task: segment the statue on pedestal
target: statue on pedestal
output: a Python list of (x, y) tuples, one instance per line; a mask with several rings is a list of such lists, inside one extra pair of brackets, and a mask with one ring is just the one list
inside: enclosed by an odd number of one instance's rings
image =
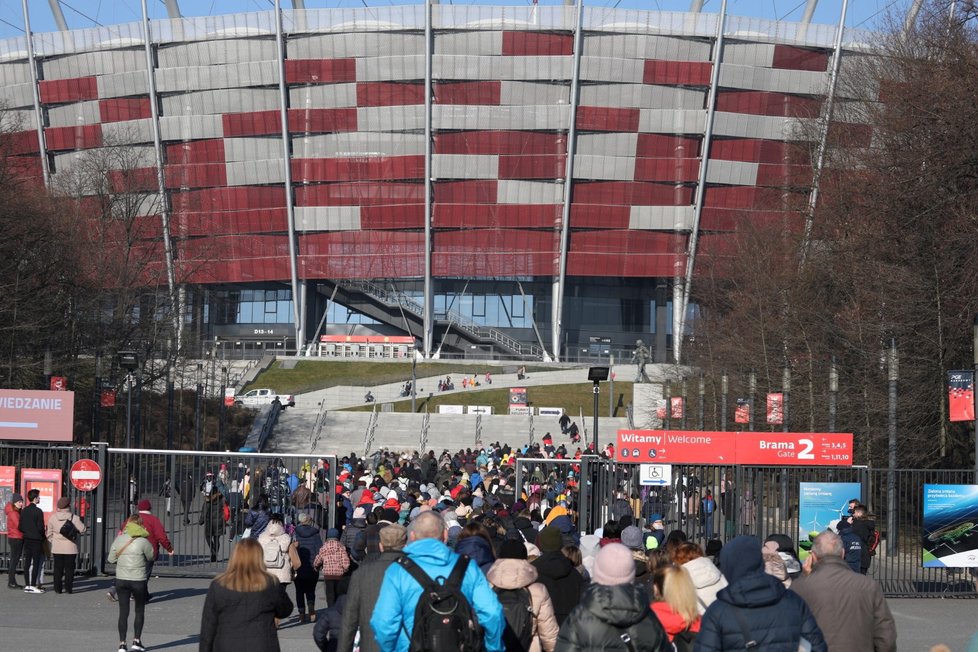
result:
[(641, 339), (636, 340), (636, 347), (633, 353), (631, 360), (637, 364), (637, 374), (634, 383), (650, 383), (651, 381), (646, 373), (645, 368), (646, 364), (651, 360), (650, 352)]

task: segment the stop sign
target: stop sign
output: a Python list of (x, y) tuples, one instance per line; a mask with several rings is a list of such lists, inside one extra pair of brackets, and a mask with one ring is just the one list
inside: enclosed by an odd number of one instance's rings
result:
[(82, 459), (75, 462), (71, 467), (69, 473), (70, 480), (74, 487), (80, 491), (91, 491), (98, 487), (102, 479), (102, 472), (100, 466), (94, 461), (90, 459)]

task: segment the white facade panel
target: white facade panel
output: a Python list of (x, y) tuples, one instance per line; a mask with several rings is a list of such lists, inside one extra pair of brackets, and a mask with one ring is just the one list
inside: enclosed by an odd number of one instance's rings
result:
[(707, 171), (707, 183), (733, 185), (755, 185), (757, 181), (758, 164), (754, 162), (747, 162), (711, 159)]
[(278, 64), (274, 60), (241, 64), (235, 64), (158, 69), (156, 73), (157, 88), (160, 93), (260, 86), (277, 86), (279, 77)]
[(61, 174), (78, 167), (93, 166), (99, 169), (125, 169), (156, 168), (155, 148), (151, 145), (129, 145), (123, 148), (103, 147), (80, 151), (54, 154), (55, 169)]
[(139, 95), (145, 96), (148, 91), (147, 72), (143, 71), (138, 71), (98, 76), (96, 80), (99, 97), (103, 99)]
[(723, 136), (777, 140), (794, 140), (801, 139), (800, 127), (804, 123), (797, 119), (773, 116), (764, 116), (722, 112), (717, 112), (715, 116), (714, 131), (716, 135)]
[(644, 109), (640, 111), (639, 131), (645, 133), (686, 134), (701, 134), (705, 131), (706, 115), (706, 110), (678, 110)]
[(4, 86), (16, 84), (28, 84), (32, 82), (31, 78), (29, 65), (25, 63), (5, 63), (0, 65), (0, 86)]
[(775, 69), (729, 64), (721, 64), (719, 83), (721, 87), (730, 88), (810, 95), (821, 95), (826, 93), (828, 88), (829, 76), (828, 72), (819, 72)]
[(626, 34), (614, 34), (612, 35), (585, 35), (582, 55), (586, 56), (600, 57), (665, 60), (668, 61), (710, 61), (711, 47), (707, 42), (689, 39), (665, 36)]
[(289, 87), (290, 108), (294, 109), (315, 108), (341, 108), (357, 106), (357, 92), (355, 83), (345, 83), (341, 84), (295, 86)]
[(642, 83), (644, 78), (645, 64), (644, 60), (606, 58), (586, 56), (581, 58), (581, 68), (580, 77), (582, 81), (618, 82), (625, 83)]
[(494, 155), (456, 155), (434, 154), (432, 158), (432, 177), (440, 179), (494, 179), (498, 177), (499, 157)]
[(247, 138), (224, 138), (225, 161), (229, 163), (234, 162), (271, 160), (282, 155), (282, 141), (280, 137), (261, 138), (257, 137), (249, 137)]
[(638, 133), (614, 133), (606, 134), (601, 133), (597, 134), (578, 134), (576, 154), (591, 156), (630, 156), (634, 157), (637, 148), (638, 138)]
[(305, 232), (324, 231), (338, 231), (357, 230), (361, 229), (360, 206), (338, 206), (316, 207), (295, 207), (295, 214), (296, 230)]
[(392, 132), (418, 130), (423, 130), (425, 125), (425, 107), (421, 105), (406, 105), (402, 106), (372, 107), (361, 107), (357, 109), (357, 126), (360, 131)]
[(445, 55), (435, 54), (432, 65), (434, 79), (453, 80), (568, 80), (572, 77), (573, 56), (520, 56), (508, 57)]
[(292, 142), (293, 154), (294, 158), (313, 158), (372, 157), (418, 155), (423, 155), (425, 151), (423, 133), (394, 133), (357, 131), (345, 133), (318, 135), (303, 137), (293, 137)]
[(320, 59), (343, 58), (382, 57), (397, 55), (424, 54), (425, 50), (424, 34), (371, 32), (359, 32), (322, 35), (290, 38), (287, 43), (288, 59)]
[(33, 107), (33, 85), (30, 83), (17, 83), (15, 84), (0, 84), (0, 101), (4, 104), (6, 108)]
[(162, 115), (170, 116), (179, 115), (204, 115), (275, 110), (279, 109), (279, 94), (277, 90), (264, 88), (252, 88), (246, 89), (234, 88), (211, 91), (203, 91), (166, 96), (162, 98)]
[(180, 141), (200, 139), (220, 138), (224, 136), (222, 116), (218, 115), (208, 116), (169, 116), (160, 118), (160, 128), (161, 136), (164, 141)]
[(228, 186), (284, 183), (285, 172), (282, 158), (275, 160), (258, 160), (226, 163)]
[(113, 145), (153, 143), (152, 119), (147, 118), (136, 120), (106, 123), (101, 126), (103, 141), (106, 145)]
[(727, 64), (733, 64), (769, 68), (773, 65), (775, 45), (766, 43), (755, 43), (729, 42), (724, 43), (722, 63)]
[(441, 105), (433, 107), (433, 124), (435, 129), (451, 130), (466, 129), (478, 130), (487, 129), (545, 130), (567, 130), (569, 123), (569, 106), (533, 106), (507, 107), (468, 105)]
[(707, 93), (705, 90), (643, 84), (585, 84), (580, 87), (580, 104), (586, 106), (602, 106), (626, 108), (675, 109), (705, 109)]
[(498, 56), (502, 55), (503, 31), (473, 31), (471, 32), (450, 32), (437, 34), (435, 38), (434, 50), (437, 55), (477, 55)]
[(277, 57), (275, 40), (271, 39), (235, 39), (231, 40), (208, 40), (162, 47), (158, 51), (158, 68), (169, 68), (208, 65), (237, 64), (254, 61), (268, 61)]
[(557, 84), (511, 81), (502, 81), (500, 91), (500, 104), (505, 105), (545, 105), (549, 104), (564, 105), (569, 104), (570, 84)]
[(48, 80), (76, 78), (97, 75), (105, 75), (146, 70), (145, 52), (141, 49), (136, 50), (114, 50), (76, 54), (43, 60), (43, 68), (44, 79)]
[(356, 60), (356, 79), (361, 82), (376, 81), (397, 81), (420, 80), (425, 78), (425, 63), (423, 55), (403, 55), (399, 56), (360, 58)]
[(673, 231), (686, 231), (692, 228), (694, 217), (694, 208), (690, 206), (632, 206), (629, 215), (629, 229), (642, 230)]
[(501, 204), (558, 204), (563, 202), (564, 184), (559, 183), (513, 180), (499, 180), (497, 184), (497, 202)]
[(603, 180), (614, 180), (629, 181), (634, 180), (635, 170), (635, 156), (623, 157), (584, 155), (575, 155), (574, 172), (574, 179)]
[(87, 101), (66, 105), (49, 107), (47, 111), (49, 126), (54, 127), (62, 127), (100, 123), (99, 101)]

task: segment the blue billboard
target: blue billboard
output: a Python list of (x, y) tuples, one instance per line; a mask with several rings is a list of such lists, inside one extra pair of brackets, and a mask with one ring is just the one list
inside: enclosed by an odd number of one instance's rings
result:
[(924, 484), (924, 526), (922, 563), (924, 567), (978, 567), (978, 485), (950, 485)]

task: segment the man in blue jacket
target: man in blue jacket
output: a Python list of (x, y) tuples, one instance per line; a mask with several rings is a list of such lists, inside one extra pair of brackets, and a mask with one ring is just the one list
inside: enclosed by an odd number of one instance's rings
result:
[[(422, 586), (398, 564), (392, 564), (386, 571), (380, 593), (370, 621), (379, 649), (397, 652), (408, 652), (414, 624), (414, 613), (422, 592)], [(435, 512), (422, 512), (412, 522), (408, 530), (408, 544), (402, 551), (433, 579), (448, 578), (459, 557), (445, 543), (448, 537), (444, 521)], [(502, 607), (495, 593), (478, 566), (470, 561), (462, 581), (461, 590), (468, 600), (484, 630), (485, 644), (487, 652), (499, 652), (503, 651), (502, 636), (505, 623)]]

